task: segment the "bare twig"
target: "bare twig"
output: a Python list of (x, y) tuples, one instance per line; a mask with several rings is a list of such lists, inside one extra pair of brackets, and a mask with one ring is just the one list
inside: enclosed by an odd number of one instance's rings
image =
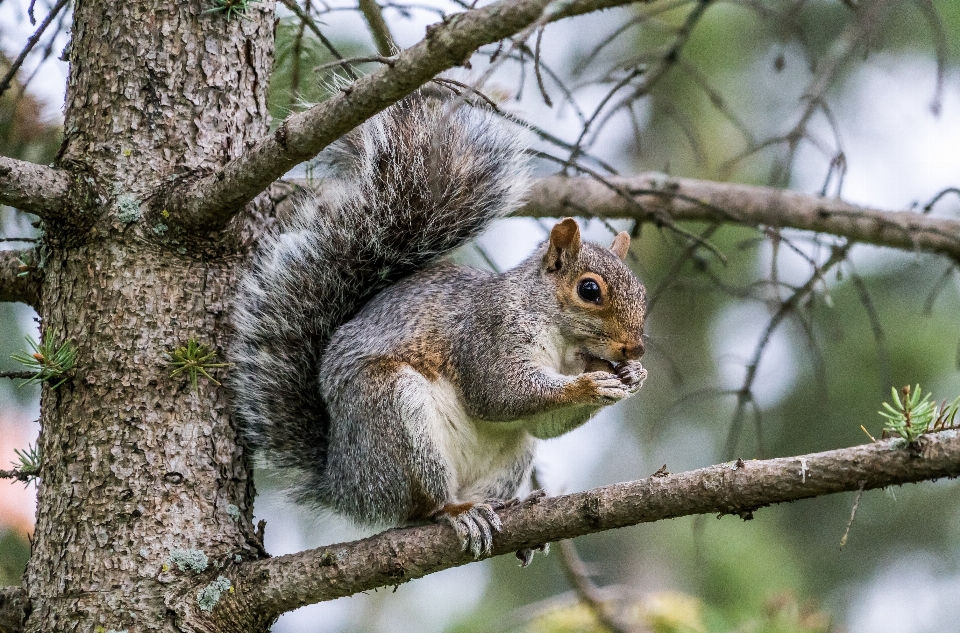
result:
[(11, 65), (7, 72), (0, 81), (0, 95), (2, 95), (8, 88), (28, 55), (36, 45), (45, 31), (56, 17), (59, 12), (68, 4), (69, 0), (59, 0), (51, 9), (47, 16), (29, 39), (24, 47), (18, 56)]
[(733, 459), (747, 405), (752, 405), (755, 415), (759, 416), (759, 410), (753, 398), (753, 386), (761, 360), (773, 334), (783, 320), (797, 308), (812, 293), (828, 271), (845, 259), (850, 247), (849, 243), (834, 248), (830, 256), (823, 265), (815, 268), (810, 278), (789, 297), (780, 304), (777, 310), (770, 319), (755, 348), (754, 353), (746, 368), (746, 373), (743, 383), (737, 393), (737, 403), (731, 424), (724, 455), (725, 459)]
[[(695, 471), (618, 484), (523, 505), (501, 512), (503, 529), (496, 537), (492, 555), (512, 554), (518, 550), (604, 530), (696, 514), (727, 514), (746, 516), (764, 506), (841, 492), (874, 489), (900, 484), (960, 475), (960, 430), (950, 430), (923, 435), (914, 451), (899, 440), (887, 440), (860, 446), (795, 457), (717, 465)], [(223, 573), (230, 578), (237, 592), (231, 597), (239, 607), (268, 618), (310, 603), (329, 600), (382, 586), (395, 585), (472, 561), (471, 556), (461, 550), (457, 535), (445, 525), (432, 525), (391, 530), (362, 540), (241, 564)]]
[(932, 0), (914, 0), (928, 22), (933, 36), (937, 67), (936, 74), (936, 84), (933, 97), (930, 104), (930, 108), (933, 114), (940, 115), (942, 106), (948, 51), (948, 41), (943, 22)]
[(572, 540), (562, 540), (557, 545), (562, 569), (565, 576), (581, 602), (588, 606), (602, 626), (608, 629), (613, 633), (634, 633), (635, 629), (615, 614), (610, 604), (600, 589), (593, 583), (583, 562), (579, 557)]
[(889, 0), (874, 0), (857, 7), (852, 20), (837, 38), (827, 55), (821, 59), (804, 95), (805, 107), (796, 124), (784, 137), (788, 145), (788, 151), (785, 163), (775, 169), (771, 176), (771, 184), (778, 184), (782, 178), (790, 173), (801, 140), (807, 137), (807, 127), (812, 117), (823, 104), (828, 89), (837, 75), (882, 25), (887, 12), (893, 3)]
[(378, 56), (363, 56), (348, 58), (326, 63), (316, 67), (312, 70), (319, 72), (336, 67), (340, 67), (349, 68), (352, 64), (365, 63), (370, 63), (374, 62), (389, 65), (394, 64), (394, 58), (377, 55)]
[(375, 0), (359, 0), (359, 7), (368, 25), (378, 51), (383, 56), (391, 56), (398, 50), (396, 45), (382, 14), (382, 10)]
[[(302, 10), (295, 0), (280, 0), (283, 4), (295, 14), (318, 38), (321, 42), (336, 59), (343, 60), (344, 58), (326, 36), (322, 32), (319, 27), (310, 15)], [(348, 64), (345, 69), (351, 79), (357, 79), (357, 76)]]
[(11, 470), (0, 470), (0, 479), (13, 479), (24, 483), (28, 482), (36, 476), (29, 474), (17, 469), (13, 469)]
[[(0, 372), (0, 378), (13, 379), (29, 379), (35, 376), (37, 372), (21, 371), (8, 371), (4, 372)], [(6, 471), (0, 471), (1, 474)], [(0, 478), (4, 475), (0, 474)]]
[(851, 277), (863, 307), (867, 314), (877, 349), (881, 384), (881, 391), (886, 395), (887, 389), (893, 384), (889, 351), (884, 330), (870, 293), (862, 277), (857, 272), (851, 261), (850, 267), (851, 271)]
[(856, 515), (864, 490), (864, 485), (862, 482), (856, 494), (854, 503), (851, 510), (851, 514), (840, 542), (841, 551), (847, 542), (850, 530), (855, 520)]
[(311, 158), (342, 134), (425, 83), (442, 71), (465, 63), (477, 48), (524, 31), (543, 17), (548, 21), (629, 3), (628, 0), (569, 0), (550, 12), (551, 0), (500, 0), (482, 8), (465, 12), (429, 28), (425, 39), (398, 55), (394, 64), (380, 69), (360, 79), (326, 101), (285, 120), (273, 134), (254, 145), (242, 156), (224, 166), (222, 170), (188, 184), (170, 187), (170, 197), (159, 196), (155, 209), (167, 209), (182, 230), (215, 230), (224, 226), (234, 214), (275, 180), (299, 163)]

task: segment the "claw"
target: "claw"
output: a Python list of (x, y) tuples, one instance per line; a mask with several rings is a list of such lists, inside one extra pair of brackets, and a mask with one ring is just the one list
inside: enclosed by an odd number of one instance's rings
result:
[(549, 553), (549, 543), (544, 543), (532, 548), (525, 548), (518, 550), (515, 554), (520, 561), (520, 568), (526, 568), (533, 562), (535, 551), (540, 551), (545, 555)]
[(504, 501), (497, 499), (492, 499), (484, 502), (469, 504), (449, 504), (436, 516), (455, 530), (461, 542), (462, 551), (469, 551), (475, 558), (479, 558), (483, 555), (489, 555), (492, 551), (494, 534), (502, 529), (502, 522), (494, 510), (505, 507)]

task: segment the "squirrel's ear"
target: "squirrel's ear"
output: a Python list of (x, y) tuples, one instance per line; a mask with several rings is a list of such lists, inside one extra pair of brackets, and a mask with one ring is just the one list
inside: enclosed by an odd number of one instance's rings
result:
[(619, 233), (615, 238), (610, 248), (611, 251), (621, 260), (625, 259), (631, 243), (631, 239), (628, 233), (624, 231)]
[(574, 219), (567, 217), (553, 227), (550, 234), (549, 245), (544, 260), (548, 271), (553, 272), (562, 268), (564, 262), (576, 258), (580, 251), (581, 241), (579, 227)]

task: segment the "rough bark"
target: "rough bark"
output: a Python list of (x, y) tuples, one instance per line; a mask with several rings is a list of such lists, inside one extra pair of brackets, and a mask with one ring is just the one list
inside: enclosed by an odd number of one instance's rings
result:
[[(898, 439), (807, 455), (758, 461), (737, 461), (679, 474), (659, 476), (541, 500), (500, 512), (504, 528), (496, 537), (492, 556), (513, 553), (520, 549), (605, 530), (694, 514), (733, 514), (749, 520), (755, 511), (765, 506), (846, 491), (868, 490), (907, 483), (960, 475), (960, 431), (950, 430), (922, 436), (914, 446)], [(261, 614), (278, 614), (310, 603), (328, 600), (383, 586), (397, 585), (444, 569), (472, 562), (470, 555), (460, 551), (454, 531), (443, 524), (403, 529), (394, 529), (356, 542), (337, 544), (295, 554), (241, 564), (231, 575), (237, 588), (232, 599)]]
[[(176, 212), (176, 220), (185, 231), (210, 230), (224, 226), (234, 213), (271, 183), (298, 164), (311, 158), (340, 136), (425, 83), (444, 70), (464, 64), (478, 47), (516, 34), (539, 19), (552, 0), (500, 0), (491, 5), (452, 16), (445, 22), (429, 27), (425, 39), (400, 54), (391, 63), (360, 79), (326, 101), (285, 120), (273, 135), (263, 139), (221, 170), (192, 183), (185, 189), (176, 191), (162, 203), (163, 207)], [(639, 0), (582, 0), (564, 7), (563, 16), (644, 1)], [(559, 14), (550, 14), (546, 19), (555, 19)]]
[[(215, 169), (239, 155), (247, 144), (267, 130), (266, 87), (272, 63), (273, 11), (269, 3), (253, 3), (245, 18), (228, 20), (223, 13), (209, 13), (206, 1), (116, 3), (89, 1), (76, 4), (68, 56), (71, 66), (66, 99), (65, 138), (58, 165), (103, 193), (88, 210), (88, 224), (79, 225), (51, 216), (44, 223), (40, 313), (43, 332), (59, 344), (68, 340), (76, 351), (76, 364), (67, 381), (56, 389), (43, 385), (39, 447), (43, 456), (36, 528), (24, 585), (32, 609), (25, 631), (214, 630), (209, 623), (184, 620), (163, 601), (177, 581), (164, 576), (172, 551), (185, 550), (208, 558), (210, 571), (226, 560), (256, 558), (262, 551), (251, 522), (254, 493), (250, 467), (228, 413), (225, 390), (202, 378), (195, 390), (184, 376), (173, 376), (167, 353), (193, 339), (221, 351), (227, 331), (227, 309), (243, 249), (236, 231), (216, 236), (173, 236), (163, 215), (149, 223), (142, 213), (143, 205), (177, 174)], [(255, 213), (244, 215), (247, 224), (257, 221)]]
[(40, 303), (40, 293), (42, 274), (39, 269), (30, 265), (38, 261), (38, 254), (34, 248), (24, 250), (12, 250), (0, 251), (0, 302), (21, 302), (36, 308)]
[(49, 218), (64, 216), (71, 212), (82, 212), (84, 204), (77, 208), (76, 201), (86, 202), (86, 193), (83, 181), (76, 182), (67, 171), (0, 156), (0, 203), (15, 207), (23, 211)]
[(23, 629), (23, 625), (29, 613), (29, 605), (25, 593), (21, 587), (5, 587), (0, 589), (0, 633), (20, 633)]
[(933, 218), (919, 213), (882, 211), (864, 208), (843, 201), (767, 187), (679, 178), (654, 173), (607, 180), (609, 185), (590, 177), (567, 178), (556, 176), (537, 181), (525, 205), (516, 214), (537, 217), (561, 217), (565, 215), (586, 215), (611, 218), (632, 218), (642, 222), (694, 220), (799, 229), (834, 234), (855, 241), (903, 249), (941, 253), (960, 261), (960, 221), (943, 218)]

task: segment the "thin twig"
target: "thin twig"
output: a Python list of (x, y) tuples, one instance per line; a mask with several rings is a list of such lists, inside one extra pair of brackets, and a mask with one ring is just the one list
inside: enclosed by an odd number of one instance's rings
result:
[(811, 294), (829, 270), (845, 259), (852, 245), (847, 243), (835, 247), (827, 261), (821, 267), (816, 268), (806, 283), (795, 291), (791, 296), (784, 300), (769, 321), (755, 349), (752, 357), (746, 368), (746, 375), (737, 396), (736, 410), (733, 416), (724, 452), (724, 459), (732, 459), (737, 445), (745, 411), (748, 404), (754, 405), (752, 389), (762, 357), (774, 332), (786, 316), (792, 312), (805, 298)]
[(376, 0), (358, 0), (360, 9), (368, 25), (378, 51), (383, 56), (391, 56), (398, 50), (387, 24), (383, 17), (381, 7), (377, 4)]
[(633, 633), (636, 629), (613, 613), (609, 603), (605, 601), (600, 589), (591, 580), (585, 565), (578, 555), (572, 540), (562, 540), (556, 545), (561, 563), (561, 567), (568, 582), (574, 590), (581, 602), (591, 610), (601, 625), (614, 633)]
[[(279, 0), (312, 30), (321, 42), (336, 59), (340, 60), (344, 60), (344, 58), (326, 36), (321, 31), (313, 18), (303, 11), (299, 6), (295, 0)], [(351, 79), (356, 80), (358, 77), (349, 65), (344, 67)]]
[(8, 89), (10, 84), (29, 53), (30, 53), (41, 37), (60, 11), (67, 5), (70, 0), (58, 0), (57, 4), (51, 9), (47, 16), (30, 38), (16, 59), (11, 65), (6, 74), (0, 81), (0, 96)]
[(394, 63), (395, 57), (387, 57), (376, 55), (374, 56), (363, 56), (348, 58), (326, 63), (316, 67), (312, 70), (319, 72), (334, 67), (342, 67), (349, 68), (351, 64), (364, 63), (381, 63), (390, 66)]
[(20, 470), (16, 469), (10, 470), (0, 470), (0, 479), (13, 479), (24, 483), (28, 482), (36, 476), (34, 475), (27, 474)]
[(15, 379), (29, 379), (35, 376), (37, 372), (21, 371), (9, 371), (5, 372), (0, 372), (0, 378)]
[(851, 514), (840, 542), (841, 551), (847, 542), (850, 530), (854, 522), (860, 501), (864, 492), (865, 482), (861, 482), (860, 486), (857, 492), (854, 503), (851, 510)]

